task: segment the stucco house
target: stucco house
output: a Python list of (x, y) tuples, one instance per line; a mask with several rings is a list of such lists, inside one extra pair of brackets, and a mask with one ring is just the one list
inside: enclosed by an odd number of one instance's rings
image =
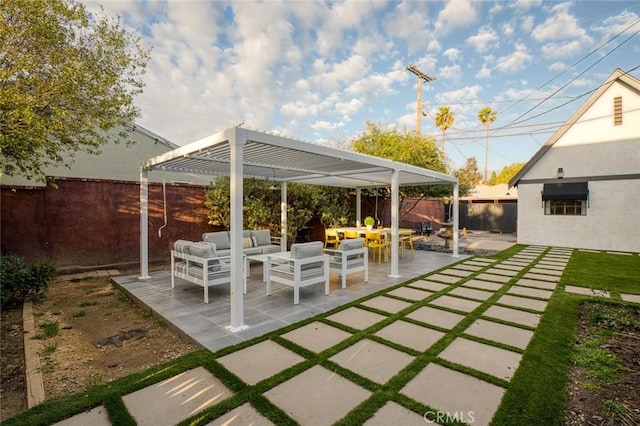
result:
[(518, 243), (614, 251), (640, 252), (640, 81), (617, 68), (579, 109), (575, 112), (510, 181), (510, 186), (518, 187)]

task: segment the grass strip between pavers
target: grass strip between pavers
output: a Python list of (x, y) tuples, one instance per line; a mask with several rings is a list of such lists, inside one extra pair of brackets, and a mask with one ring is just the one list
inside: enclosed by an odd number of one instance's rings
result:
[[(574, 250), (560, 281), (551, 297), (513, 378), (509, 382), (437, 357), (455, 338), (462, 337), (521, 353), (517, 348), (464, 334), (465, 330), (502, 296), (550, 250), (547, 246), (524, 268), (471, 312), (460, 312), (437, 305), (438, 309), (464, 314), (464, 318), (449, 331), (405, 317), (422, 306), (432, 306), (430, 302), (467, 282), (499, 262), (510, 258), (528, 246), (518, 244), (502, 252), (485, 258), (493, 261), (481, 269), (437, 292), (430, 293), (420, 302), (386, 294), (390, 291), (426, 278), (470, 259), (465, 259), (424, 275), (384, 289), (347, 304), (275, 331), (212, 353), (202, 349), (172, 361), (91, 389), (82, 393), (47, 401), (25, 412), (4, 421), (2, 425), (46, 425), (103, 404), (113, 424), (135, 424), (121, 398), (125, 395), (199, 366), (206, 368), (235, 394), (179, 424), (205, 424), (246, 403), (250, 404), (261, 414), (276, 424), (298, 424), (265, 397), (263, 393), (316, 365), (320, 365), (371, 391), (372, 395), (350, 411), (337, 425), (362, 424), (390, 400), (418, 413), (436, 411), (439, 407), (429, 407), (398, 392), (432, 362), (506, 388), (506, 393), (492, 421), (494, 425), (529, 424), (561, 424), (566, 393), (566, 381), (571, 347), (574, 340), (579, 303), (590, 298), (583, 296), (569, 295), (562, 290), (567, 284), (610, 290), (614, 295), (620, 291), (634, 293), (640, 288), (640, 278), (635, 276), (640, 260), (638, 256), (620, 256)], [(252, 386), (246, 384), (215, 360), (220, 357), (269, 339), (306, 359)], [(416, 357), (385, 384), (380, 385), (329, 360), (334, 355), (366, 337)], [(377, 331), (400, 319), (447, 333), (423, 353), (374, 335)], [(282, 335), (316, 320), (351, 333), (350, 337), (318, 354), (285, 339)], [(354, 306), (387, 317), (362, 331), (330, 320), (326, 317)], [(389, 313), (360, 303), (382, 295), (412, 303), (397, 313)], [(510, 325), (527, 329), (532, 328), (506, 322)], [(500, 319), (487, 318), (491, 321), (503, 323)], [(509, 307), (526, 312), (525, 308)], [(446, 425), (462, 424), (454, 421)]]

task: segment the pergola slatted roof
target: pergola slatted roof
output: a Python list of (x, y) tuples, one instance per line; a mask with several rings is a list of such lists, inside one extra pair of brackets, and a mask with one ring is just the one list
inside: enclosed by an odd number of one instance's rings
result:
[[(399, 185), (414, 185), (456, 183), (456, 178), (442, 173), (380, 158), (335, 148), (312, 144), (250, 130), (234, 128), (233, 130), (244, 132), (246, 137), (243, 147), (244, 176), (271, 180), (356, 188), (389, 186), (391, 172), (396, 169), (399, 173)], [(230, 146), (233, 139), (231, 131), (227, 130), (154, 158), (144, 164), (143, 168), (148, 171), (163, 169), (167, 171), (220, 176), (229, 175), (229, 166), (231, 162)]]

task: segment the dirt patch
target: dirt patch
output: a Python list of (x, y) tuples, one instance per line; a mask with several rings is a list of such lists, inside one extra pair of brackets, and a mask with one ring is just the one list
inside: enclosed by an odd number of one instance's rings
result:
[[(48, 296), (33, 306), (37, 334), (45, 334), (47, 324), (57, 324), (59, 331), (56, 336), (39, 339), (42, 369), (46, 399), (72, 394), (86, 389), (171, 360), (192, 351), (197, 347), (178, 336), (145, 310), (135, 304), (107, 278), (97, 278), (90, 280), (56, 282), (51, 285)], [(2, 419), (12, 416), (26, 409), (26, 394), (22, 348), (21, 307), (2, 311), (2, 354), (1, 413)], [(12, 329), (6, 325), (17, 322), (19, 329)]]
[(611, 355), (625, 368), (619, 372), (615, 383), (608, 385), (601, 383), (588, 375), (584, 368), (574, 365), (570, 369), (568, 380), (568, 394), (564, 417), (564, 425), (640, 425), (640, 308), (630, 307), (619, 307), (611, 308), (606, 305), (587, 303), (580, 308), (576, 345), (591, 339), (603, 339), (600, 348), (610, 351)]

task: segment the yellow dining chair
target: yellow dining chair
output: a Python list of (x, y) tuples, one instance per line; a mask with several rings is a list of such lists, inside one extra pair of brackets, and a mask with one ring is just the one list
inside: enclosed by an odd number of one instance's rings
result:
[(329, 245), (333, 245), (335, 250), (337, 250), (340, 242), (339, 235), (336, 229), (325, 229), (325, 247), (326, 249)]
[(358, 231), (354, 230), (345, 230), (344, 233), (344, 238), (347, 239), (352, 239), (359, 238), (359, 234)]
[(413, 237), (413, 233), (411, 229), (402, 228), (398, 230), (399, 244), (402, 250), (402, 257), (404, 258), (406, 254), (406, 249), (407, 245), (410, 247), (412, 258), (414, 257)]
[(388, 260), (388, 245), (384, 237), (380, 233), (374, 232), (366, 232), (365, 237), (365, 245), (371, 250), (373, 257), (374, 262), (375, 260), (375, 255), (377, 250), (378, 256), (378, 262), (380, 265), (382, 256), (382, 252), (384, 249), (384, 259), (386, 263)]

